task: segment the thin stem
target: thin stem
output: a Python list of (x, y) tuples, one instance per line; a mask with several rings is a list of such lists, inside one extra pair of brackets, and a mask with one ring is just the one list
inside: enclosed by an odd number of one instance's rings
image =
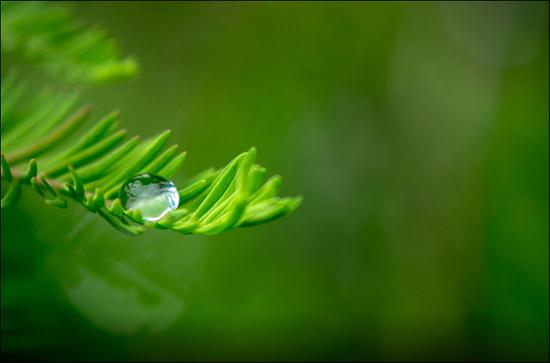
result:
[[(45, 178), (47, 183), (57, 192), (64, 195), (72, 198), (74, 196), (68, 192), (64, 184), (55, 179)], [(12, 182), (20, 182), (26, 184), (30, 184), (30, 181), (23, 179), (24, 173), (19, 169), (14, 167), (11, 168)], [(46, 175), (43, 173), (39, 173), (35, 179), (36, 183), (37, 184), (42, 187), (46, 187), (42, 180), (41, 176)], [(85, 197), (94, 197), (94, 192), (85, 192)], [(112, 204), (112, 200), (106, 200), (105, 204), (108, 208)], [(3, 173), (0, 169), (2, 179), (6, 179)]]

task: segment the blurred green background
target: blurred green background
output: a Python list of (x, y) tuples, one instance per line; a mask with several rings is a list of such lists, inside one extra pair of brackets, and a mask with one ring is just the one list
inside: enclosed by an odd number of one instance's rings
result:
[(304, 3), (206, 2), (81, 2), (70, 4), (81, 19), (108, 28), (126, 54), (135, 55), (141, 62), (141, 75), (134, 80), (82, 90), (96, 118), (120, 108), (125, 129), (149, 136), (171, 127), (174, 141), (189, 152), (176, 184), (211, 166), (219, 167), (254, 144), (258, 149), (258, 162), (284, 178), (282, 195), (304, 194), (304, 203), (294, 213), (276, 222), (210, 237), (181, 235), (154, 229), (137, 238), (125, 236), (73, 203), (66, 211), (47, 206), (29, 190), (18, 205), (1, 213), (2, 356), (12, 358), (119, 360), (547, 360), (549, 347), (548, 170), (549, 95), (548, 2), (467, 3), (341, 2)]

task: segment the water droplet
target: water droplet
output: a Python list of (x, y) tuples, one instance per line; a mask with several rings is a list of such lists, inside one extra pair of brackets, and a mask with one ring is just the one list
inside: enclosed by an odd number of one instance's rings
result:
[(176, 186), (171, 182), (159, 176), (151, 174), (139, 174), (126, 182), (120, 189), (119, 197), (125, 209), (132, 209), (140, 211), (145, 221), (155, 221), (160, 219), (165, 215), (178, 207), (179, 201), (179, 195)]

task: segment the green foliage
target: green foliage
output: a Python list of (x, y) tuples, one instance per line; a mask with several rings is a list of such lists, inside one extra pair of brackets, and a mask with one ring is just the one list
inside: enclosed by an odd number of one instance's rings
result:
[(2, 54), (16, 53), (41, 64), (50, 72), (60, 75), (71, 81), (92, 82), (104, 82), (119, 78), (125, 78), (133, 76), (139, 70), (135, 58), (129, 57), (122, 59), (119, 54), (119, 50), (114, 41), (106, 35), (105, 31), (97, 27), (88, 28), (73, 18), (69, 12), (60, 4), (37, 2), (25, 2), (1, 1), (1, 46)]
[[(53, 94), (42, 92), (33, 97), (11, 72), (2, 81), (1, 91), (2, 191), (1, 207), (6, 207), (16, 202), (24, 185), (29, 185), (50, 205), (65, 209), (68, 197), (81, 204), (91, 212), (96, 213), (117, 229), (130, 235), (139, 235), (146, 227), (172, 230), (182, 233), (214, 234), (241, 226), (250, 226), (270, 221), (293, 211), (301, 203), (301, 198), (277, 198), (282, 178), (275, 176), (265, 182), (266, 169), (254, 163), (256, 152), (255, 147), (241, 154), (219, 170), (210, 169), (193, 178), (179, 190), (180, 206), (157, 222), (144, 222), (138, 210), (124, 210), (117, 194), (125, 181), (136, 174), (147, 172), (159, 175), (167, 179), (171, 178), (185, 159), (186, 152), (178, 152), (177, 145), (166, 148), (170, 134), (169, 130), (140, 143), (139, 136), (126, 139), (127, 132), (119, 128), (119, 114), (115, 111), (84, 131), (80, 131), (90, 115), (90, 107), (77, 107), (79, 96), (75, 93)], [(2, 2), (2, 52), (16, 51), (54, 72), (79, 81), (103, 81), (133, 74), (137, 68), (131, 58), (120, 60), (113, 42), (100, 31), (83, 29), (63, 8), (39, 3), (24, 3)]]

